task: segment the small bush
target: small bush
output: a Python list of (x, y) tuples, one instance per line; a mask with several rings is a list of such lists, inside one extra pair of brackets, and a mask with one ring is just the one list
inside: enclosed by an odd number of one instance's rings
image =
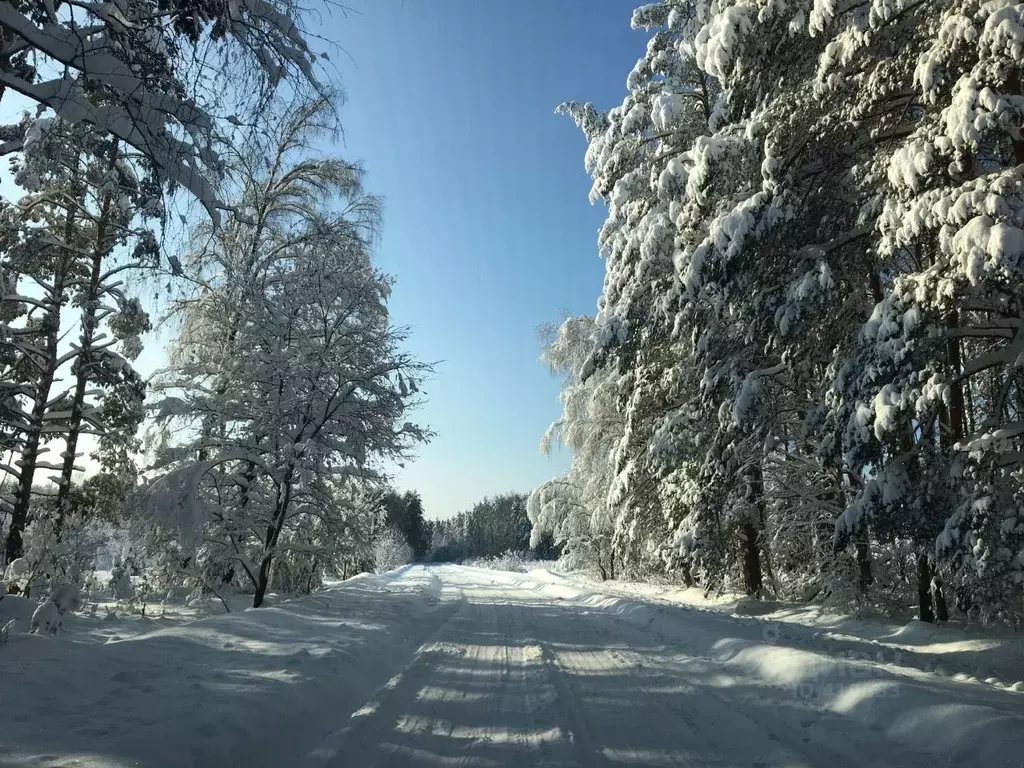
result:
[(530, 552), (509, 550), (500, 555), (489, 557), (472, 559), (464, 562), (467, 566), (514, 572), (527, 572), (536, 566), (536, 560)]
[(374, 543), (373, 550), (374, 568), (377, 573), (382, 573), (413, 562), (414, 552), (402, 533), (395, 529), (388, 527), (377, 538)]

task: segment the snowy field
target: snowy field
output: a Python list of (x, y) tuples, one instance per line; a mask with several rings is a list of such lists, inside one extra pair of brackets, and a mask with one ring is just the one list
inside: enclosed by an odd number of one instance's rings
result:
[[(1006, 634), (830, 619), (807, 609), (752, 613), (744, 603), (699, 600), (693, 593), (590, 583), (542, 571), (511, 573), (456, 566), (416, 566), (379, 576), (360, 576), (308, 598), (280, 601), (271, 607), (202, 618), (180, 612), (152, 619), (75, 615), (57, 638), (16, 633), (0, 653), (0, 766), (481, 766), (812, 766), (1020, 766), (1024, 749), (1024, 699), (1019, 639)], [(10, 596), (0, 603), (0, 618), (15, 615), (25, 607)]]

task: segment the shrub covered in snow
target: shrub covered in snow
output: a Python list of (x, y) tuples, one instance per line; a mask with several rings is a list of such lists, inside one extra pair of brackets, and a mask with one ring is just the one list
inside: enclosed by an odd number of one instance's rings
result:
[(25, 529), (24, 538), (25, 556), (12, 562), (8, 570), (8, 579), (31, 594), (52, 589), (54, 584), (73, 582), (83, 584), (90, 579), (96, 560), (109, 541), (109, 526), (79, 513), (66, 514), (58, 521), (57, 515), (45, 505), (39, 505), (32, 520)]
[(48, 600), (39, 604), (32, 617), (30, 631), (34, 634), (39, 634), (56, 635), (62, 627), (62, 619), (63, 615), (58, 609), (56, 604)]
[(7, 566), (3, 575), (5, 582), (17, 585), (21, 590), (30, 575), (30, 570), (29, 561), (24, 557), (20, 557), (10, 562)]
[(374, 567), (377, 573), (388, 571), (413, 562), (414, 556), (412, 548), (401, 533), (393, 528), (387, 527), (375, 539), (373, 550)]
[(47, 599), (41, 603), (32, 615), (30, 631), (35, 634), (56, 634), (61, 630), (64, 615), (77, 609), (80, 605), (80, 590), (78, 585), (73, 583), (61, 586), (53, 590)]
[(516, 572), (526, 572), (536, 566), (536, 559), (528, 552), (510, 550), (500, 555), (469, 560), (464, 563), (465, 565), (496, 570)]
[(130, 570), (125, 562), (119, 556), (115, 561), (113, 569), (111, 570), (108, 588), (115, 599), (120, 600), (130, 600), (134, 595), (134, 590), (131, 579)]

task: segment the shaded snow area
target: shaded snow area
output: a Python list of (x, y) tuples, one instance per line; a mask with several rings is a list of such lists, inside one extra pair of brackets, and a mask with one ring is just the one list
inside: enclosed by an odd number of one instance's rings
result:
[[(737, 595), (706, 596), (700, 588), (681, 588), (648, 583), (606, 582), (599, 585), (578, 574), (565, 575), (538, 571), (533, 574), (538, 579), (603, 593), (608, 601), (617, 598), (644, 603), (652, 624), (664, 620), (691, 621), (691, 613), (661, 610), (667, 608), (728, 615), (731, 631), (747, 638), (820, 651), (832, 656), (858, 660), (870, 660), (931, 673), (961, 681), (1024, 693), (1024, 634), (1005, 628), (949, 624), (937, 625), (914, 620), (902, 624), (877, 619), (858, 618), (827, 611), (817, 604), (791, 604), (757, 600)], [(705, 621), (715, 621), (715, 616), (705, 616)]]
[[(597, 585), (543, 571), (512, 573), (457, 566), (413, 567), (339, 583), (313, 597), (282, 600), (272, 607), (198, 619), (113, 620), (73, 615), (56, 638), (17, 634), (0, 651), (0, 766), (534, 766), (936, 766), (1020, 766), (1024, 749), (1024, 694), (1012, 689), (1024, 677), (1016, 639), (996, 633), (886, 625), (812, 615), (809, 609), (781, 609), (753, 616), (749, 605), (692, 599), (694, 595), (625, 585)], [(0, 601), (0, 618), (25, 610), (25, 605)], [(979, 670), (993, 670), (990, 682), (977, 679)]]

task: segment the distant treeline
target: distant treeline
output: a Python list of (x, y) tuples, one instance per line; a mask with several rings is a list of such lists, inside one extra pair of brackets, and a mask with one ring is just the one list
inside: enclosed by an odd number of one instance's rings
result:
[(435, 562), (457, 562), (468, 559), (497, 556), (507, 552), (531, 552), (540, 559), (551, 559), (558, 556), (550, 537), (541, 540), (535, 549), (530, 546), (531, 525), (526, 512), (527, 494), (508, 493), (486, 498), (475, 504), (471, 509), (444, 520), (425, 520), (419, 495), (413, 492), (402, 494), (389, 494), (385, 501), (388, 524), (402, 532), (405, 536), (417, 560)]

